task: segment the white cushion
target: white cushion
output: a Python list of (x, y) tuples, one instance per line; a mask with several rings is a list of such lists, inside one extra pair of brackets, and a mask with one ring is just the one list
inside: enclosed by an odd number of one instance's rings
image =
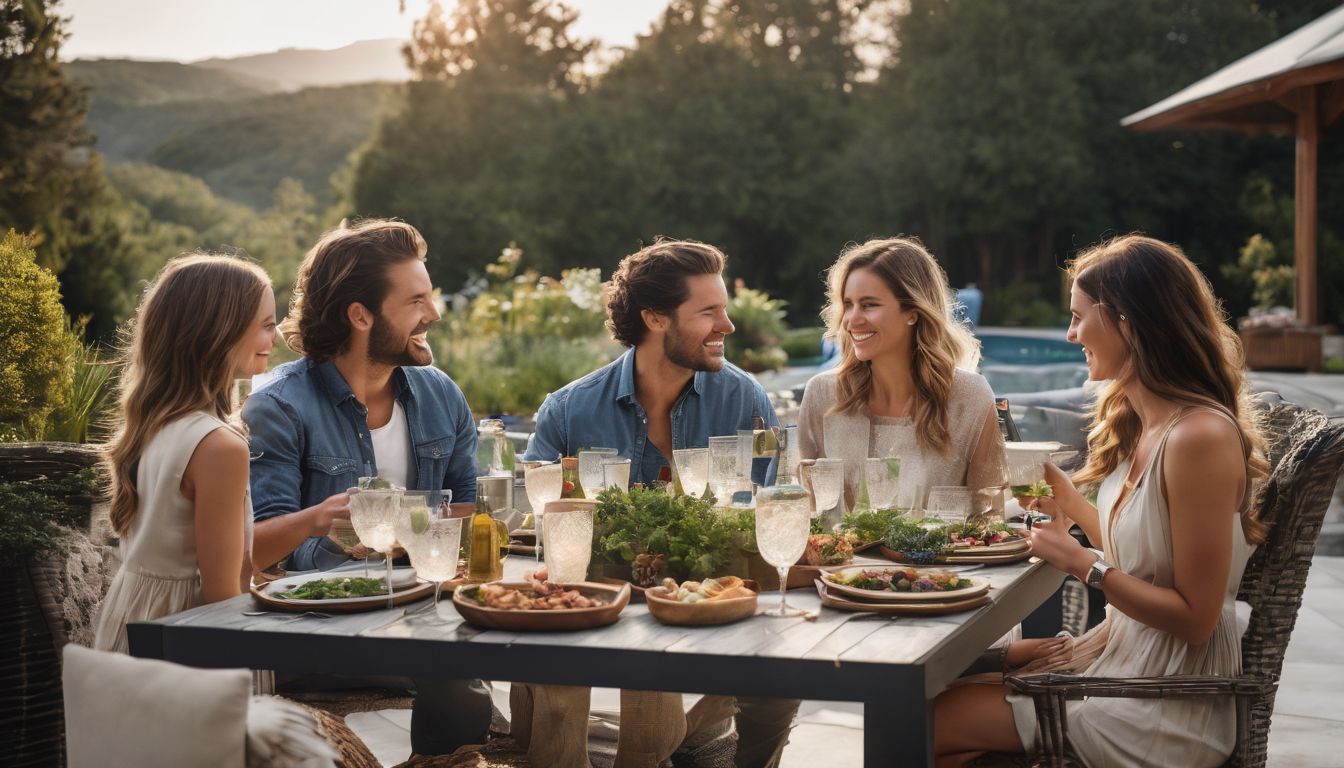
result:
[(68, 763), (71, 768), (102, 766), (208, 766), (220, 768), (241, 768), (245, 765), (247, 717), (252, 679), (247, 669), (207, 670), (88, 649), (71, 643), (65, 647), (63, 675)]

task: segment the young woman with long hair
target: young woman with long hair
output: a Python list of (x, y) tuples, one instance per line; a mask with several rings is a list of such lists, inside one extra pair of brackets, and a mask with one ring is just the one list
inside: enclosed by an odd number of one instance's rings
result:
[(969, 486), (973, 492), (999, 491), (1004, 481), (1003, 448), (991, 390), (985, 379), (971, 370), (978, 358), (979, 343), (952, 315), (952, 301), (944, 271), (916, 238), (892, 238), (871, 241), (845, 250), (828, 272), (829, 302), (823, 314), (841, 355), (838, 368), (819, 374), (808, 382), (801, 405), (800, 442), (803, 458), (835, 457), (845, 460), (847, 496), (852, 499), (861, 481), (866, 458), (901, 457), (898, 499), (922, 503), (933, 485)]
[(248, 490), (248, 445), (236, 413), (235, 380), (264, 372), (275, 338), (275, 302), (269, 278), (259, 265), (229, 256), (190, 254), (170, 260), (146, 291), (131, 325), (120, 386), (120, 420), (102, 460), (111, 479), (111, 525), (121, 539), (122, 565), (99, 611), (95, 648), (126, 652), (126, 622), (155, 618), (242, 593), (252, 573), (250, 554), (252, 514)]
[[(1072, 279), (1070, 340), (1084, 348), (1090, 379), (1104, 382), (1093, 411), (1086, 465), (1071, 479), (1051, 464), (1045, 465), (1054, 496), (1038, 503), (1053, 519), (1030, 533), (1034, 555), (1104, 591), (1109, 604), (1107, 621), (1062, 651), (1050, 641), (1025, 641), (1008, 648), (1009, 667), (1038, 659), (1031, 671), (1070, 668), (1090, 676), (1236, 675), (1241, 669), (1239, 628), (1234, 603), (1246, 562), (1266, 531), (1251, 505), (1252, 487), (1266, 469), (1262, 440), (1243, 374), (1243, 353), (1205, 278), (1177, 247), (1133, 234), (1106, 242), (1078, 256), (1068, 268)], [(1070, 744), (1088, 766), (1173, 765), (1220, 766), (1235, 744), (1235, 715), (1231, 699), (1196, 698), (1171, 700), (1093, 698), (1068, 704)], [(1033, 703), (998, 684), (954, 686), (937, 698), (935, 736), (940, 765), (959, 765), (984, 750), (1014, 752), (1034, 749), (1038, 736)], [(1102, 554), (1083, 548), (1067, 531), (1076, 522), (1102, 549)], [(1074, 486), (1099, 484), (1095, 508)]]

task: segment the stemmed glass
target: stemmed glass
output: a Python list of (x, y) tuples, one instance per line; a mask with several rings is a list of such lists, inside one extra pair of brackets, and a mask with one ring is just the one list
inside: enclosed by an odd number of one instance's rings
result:
[(532, 510), (536, 535), (535, 558), (538, 564), (542, 559), (542, 551), (544, 515), (545, 504), (560, 498), (563, 491), (563, 466), (557, 462), (526, 469), (524, 475), (525, 490)]
[(709, 474), (709, 448), (704, 448), (673, 449), (673, 458), (677, 473), (684, 494), (699, 498), (706, 493)]
[(602, 463), (617, 456), (617, 450), (613, 448), (589, 448), (578, 452), (580, 481), (588, 498), (595, 498), (604, 485)]
[(457, 577), (464, 517), (453, 517), (451, 507), (452, 490), (408, 491), (401, 495), (399, 512), (396, 518), (397, 539), (405, 549), (419, 577), (435, 584), (434, 605), (438, 605), (443, 583)]
[(815, 460), (810, 469), (810, 477), (815, 503), (816, 515), (822, 515), (839, 505), (843, 493), (845, 476), (843, 459), (835, 458), (820, 458)]
[(603, 488), (619, 488), (623, 491), (629, 491), (631, 460), (627, 458), (614, 459), (602, 462), (603, 478)]
[(865, 462), (865, 477), (870, 503), (873, 510), (891, 508), (897, 494), (900, 472), (900, 459), (896, 457), (868, 458)]
[[(361, 542), (367, 549), (383, 553), (385, 558), (387, 577), (386, 584), (390, 608), (392, 605), (392, 555), (397, 539), (394, 522), (399, 509), (400, 497), (403, 492), (399, 489), (383, 490), (352, 488), (350, 492), (350, 521)], [(367, 555), (365, 567), (367, 573)]]
[(546, 512), (547, 522), (544, 532), (547, 560), (548, 580), (562, 585), (585, 581), (592, 554), (593, 518), (594, 502), (590, 500), (559, 500), (548, 502)]
[(789, 484), (770, 486), (757, 495), (756, 518), (755, 526), (758, 551), (765, 561), (777, 569), (780, 586), (780, 602), (777, 610), (763, 614), (777, 617), (801, 615), (803, 611), (787, 605), (785, 597), (789, 569), (798, 562), (806, 547), (810, 529), (811, 503), (806, 490), (799, 485)]
[(727, 506), (731, 503), (732, 491), (739, 477), (739, 441), (736, 435), (730, 436), (717, 436), (709, 438), (709, 485), (719, 506)]

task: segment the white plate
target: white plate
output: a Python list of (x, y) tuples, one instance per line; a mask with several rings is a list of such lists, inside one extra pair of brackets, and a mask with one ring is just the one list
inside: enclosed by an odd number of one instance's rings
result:
[[(310, 606), (318, 610), (321, 606), (345, 605), (346, 606), (386, 604), (388, 599), (386, 594), (354, 598), (308, 599), (285, 598), (280, 595), (310, 581), (333, 578), (361, 578), (365, 576), (362, 569), (342, 569), (338, 571), (320, 571), (283, 577), (267, 584), (263, 590), (266, 596), (298, 606)], [(421, 581), (417, 576), (414, 567), (397, 567), (393, 569), (392, 581), (394, 593), (416, 587)], [(379, 567), (370, 567), (369, 578), (386, 578), (386, 568), (379, 563)]]
[[(989, 580), (979, 577), (968, 577), (972, 586), (956, 590), (927, 592), (904, 592), (869, 590), (832, 582), (831, 576), (843, 578), (866, 571), (886, 571), (909, 570), (889, 567), (865, 567), (859, 566), (832, 572), (823, 580), (827, 589), (846, 595), (871, 600), (888, 602), (895, 601), (942, 601), (968, 598), (986, 592), (989, 588)], [(942, 569), (934, 568), (916, 569), (918, 571), (936, 571)]]

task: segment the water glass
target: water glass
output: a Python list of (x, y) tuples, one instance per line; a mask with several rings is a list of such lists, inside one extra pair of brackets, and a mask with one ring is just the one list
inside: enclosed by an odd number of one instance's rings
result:
[(563, 489), (563, 466), (557, 462), (525, 469), (524, 479), (525, 489), (532, 510), (536, 535), (535, 557), (537, 562), (541, 562), (543, 520), (545, 504), (560, 499)]
[(704, 448), (673, 449), (673, 459), (683, 493), (698, 498), (702, 497), (706, 492), (709, 475), (709, 448)]
[[(398, 514), (402, 490), (367, 490), (352, 487), (349, 491), (350, 521), (364, 548), (385, 554), (387, 577), (386, 587), (391, 608), (392, 592), (392, 550), (396, 547), (397, 537), (395, 521)], [(365, 561), (365, 572), (368, 577), (367, 555)]]
[(617, 454), (617, 450), (613, 448), (589, 448), (578, 452), (580, 481), (588, 498), (595, 498), (598, 492), (604, 487), (603, 462), (615, 458)]
[(865, 460), (865, 478), (870, 504), (873, 509), (883, 509), (892, 507), (896, 497), (900, 475), (900, 460), (897, 456), (896, 457), (870, 458)]
[(451, 489), (422, 491), (407, 491), (401, 496), (399, 513), (396, 520), (397, 538), (406, 551), (419, 577), (435, 584), (434, 606), (438, 604), (443, 582), (455, 579), (459, 571), (459, 557), (464, 518), (453, 516), (451, 508)]
[(758, 550), (764, 560), (777, 569), (780, 585), (780, 602), (777, 610), (765, 614), (773, 616), (785, 616), (800, 615), (802, 611), (787, 606), (785, 597), (789, 569), (798, 562), (806, 547), (810, 531), (811, 503), (806, 490), (799, 485), (787, 484), (767, 487), (757, 495), (755, 528)]
[(587, 500), (563, 499), (547, 503), (545, 514), (544, 543), (549, 581), (564, 584), (584, 581), (591, 561), (595, 502)]
[(843, 459), (833, 458), (818, 458), (810, 467), (810, 477), (815, 503), (815, 511), (818, 516), (838, 506), (843, 494), (845, 478)]
[(709, 486), (719, 505), (726, 506), (731, 503), (732, 493), (740, 476), (739, 465), (739, 438), (735, 435), (730, 436), (717, 436), (709, 438)]
[(630, 482), (631, 460), (627, 458), (604, 461), (602, 465), (604, 478), (603, 483), (605, 488), (616, 487), (623, 491), (628, 491)]

